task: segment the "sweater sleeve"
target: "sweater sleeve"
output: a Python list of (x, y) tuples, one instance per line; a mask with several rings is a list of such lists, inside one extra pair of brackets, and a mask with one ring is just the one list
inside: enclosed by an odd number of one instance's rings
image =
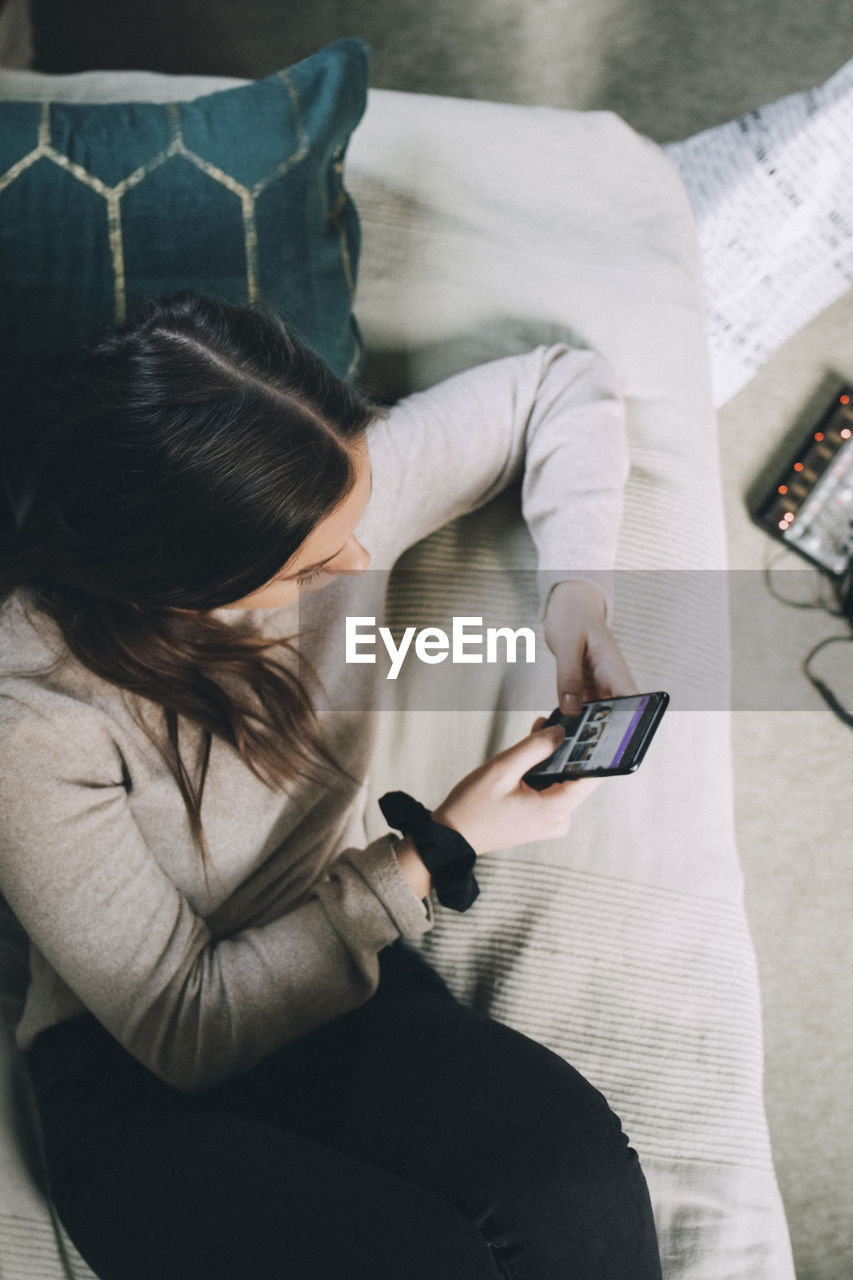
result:
[(595, 582), (612, 603), (612, 574), (629, 463), (624, 404), (609, 366), (597, 353), (560, 344), (484, 364), (398, 402), (387, 418), (376, 423), (368, 434), (375, 492), (382, 499), (382, 520), (364, 529), (376, 568), (387, 568), (406, 548), (453, 519), (481, 506), (520, 478), (522, 511), (537, 552), (542, 615), (555, 583), (580, 577)]
[(432, 926), (431, 910), (410, 888), (394, 855), (393, 837), (386, 835), (361, 848), (346, 849), (305, 901), (277, 919), (215, 940), (203, 919), (158, 864), (147, 847), (128, 803), (122, 757), (102, 711), (55, 693), (48, 713), (3, 696), (3, 741), (0, 774), (0, 890), (36, 948), (71, 991), (134, 1056), (166, 1082), (191, 1092), (248, 1068), (278, 1046), (365, 1002), (378, 986), (378, 951), (401, 936), (418, 936)]

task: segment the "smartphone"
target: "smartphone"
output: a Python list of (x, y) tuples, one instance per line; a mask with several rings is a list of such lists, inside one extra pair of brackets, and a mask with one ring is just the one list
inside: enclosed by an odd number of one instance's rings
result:
[(541, 790), (556, 782), (588, 776), (600, 777), (627, 774), (636, 770), (644, 757), (669, 701), (669, 693), (657, 692), (615, 697), (584, 703), (579, 715), (572, 717), (565, 716), (556, 708), (549, 718), (548, 725), (561, 724), (567, 733), (564, 741), (550, 757), (535, 766), (523, 776), (523, 781), (532, 788)]

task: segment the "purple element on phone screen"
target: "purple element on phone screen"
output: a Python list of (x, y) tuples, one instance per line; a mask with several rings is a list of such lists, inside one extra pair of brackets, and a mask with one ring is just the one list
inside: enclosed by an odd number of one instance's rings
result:
[(649, 700), (647, 695), (640, 700), (619, 746), (613, 758), (612, 767), (618, 766), (644, 710), (648, 704)]

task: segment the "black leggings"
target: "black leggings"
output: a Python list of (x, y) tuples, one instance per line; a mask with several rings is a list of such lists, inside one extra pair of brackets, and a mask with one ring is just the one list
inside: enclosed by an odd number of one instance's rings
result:
[(366, 1004), (281, 1049), (242, 1075), (192, 1096), (172, 1089), (140, 1065), (87, 1013), (41, 1033), (27, 1056), (41, 1112), (52, 1192), (60, 1216), (79, 1251), (102, 1280), (510, 1280), (652, 1280), (661, 1274), (651, 1207), (639, 1161), (603, 1097), (562, 1059), (538, 1043), (456, 1001), (434, 970), (400, 942), (382, 952), (380, 989)]

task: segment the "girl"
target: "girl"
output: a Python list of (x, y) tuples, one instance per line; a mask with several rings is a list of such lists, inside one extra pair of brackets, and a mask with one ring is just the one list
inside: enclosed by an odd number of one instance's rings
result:
[[(557, 746), (563, 730), (541, 728), (466, 776), (431, 813), (404, 797), (393, 823), (408, 833), (363, 843), (364, 780), (370, 761), (369, 666), (347, 668), (346, 685), (360, 712), (319, 711), (349, 590), (369, 566), (386, 571), (405, 548), (523, 475), (522, 504), (543, 566), (560, 563), (566, 539), (591, 567), (611, 561), (626, 464), (621, 406), (598, 357), (559, 345), (488, 364), (384, 410), (336, 378), (271, 315), (186, 294), (157, 303), (85, 356), (63, 397), (2, 563), (0, 633), (2, 743), (0, 890), (29, 938), (30, 980), (16, 1034), (35, 1087), (52, 1196), (75, 1245), (101, 1279), (474, 1280), (643, 1280), (660, 1275), (653, 1219), (639, 1161), (604, 1099), (559, 1056), (460, 1003), (417, 951), (404, 945), (433, 926), (431, 894), (462, 910), (476, 897), (473, 857), (522, 842), (564, 835), (592, 779), (531, 791), (520, 778)], [(564, 700), (636, 691), (605, 620), (605, 598), (592, 579), (551, 573), (544, 622)], [(294, 633), (314, 635), (312, 670)], [(383, 572), (362, 580), (384, 591)]]

